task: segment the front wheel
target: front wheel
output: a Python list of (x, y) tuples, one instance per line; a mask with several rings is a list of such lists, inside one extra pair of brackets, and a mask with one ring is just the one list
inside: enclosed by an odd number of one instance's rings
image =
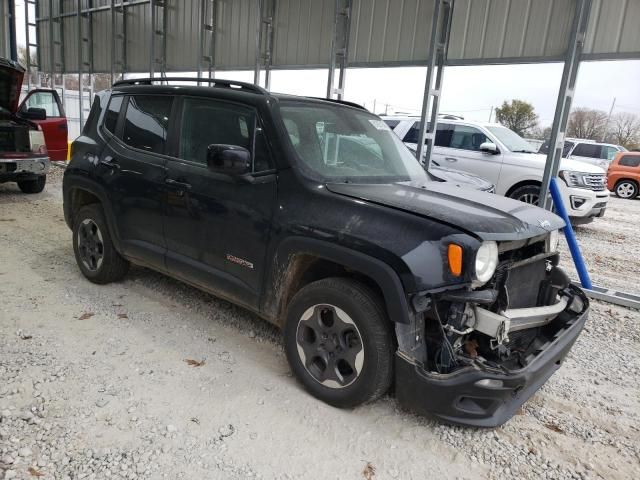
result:
[(284, 332), (286, 355), (294, 374), (309, 392), (320, 400), (340, 408), (352, 407), (374, 400), (384, 394), (390, 387), (393, 376), (393, 361), (394, 345), (390, 323), (379, 295), (362, 283), (348, 278), (327, 278), (307, 285), (297, 292), (289, 304)]
[(34, 194), (42, 192), (46, 184), (46, 175), (42, 175), (30, 180), (22, 180), (17, 182), (18, 186), (23, 193)]
[(534, 185), (525, 185), (515, 189), (509, 196), (510, 198), (521, 201), (525, 203), (531, 204), (537, 206), (539, 205), (540, 190), (540, 186)]
[(617, 183), (615, 187), (615, 191), (616, 195), (620, 198), (627, 199), (635, 199), (638, 195), (638, 185), (634, 182), (630, 180), (622, 180)]

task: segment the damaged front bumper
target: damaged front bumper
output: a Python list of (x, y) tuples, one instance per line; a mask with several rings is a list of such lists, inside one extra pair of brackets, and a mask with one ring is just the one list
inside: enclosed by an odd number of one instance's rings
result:
[(570, 287), (584, 304), (580, 314), (572, 311), (565, 302), (549, 307), (511, 310), (511, 315), (501, 316), (502, 320), (513, 325), (542, 325), (549, 322), (549, 316), (553, 314), (554, 320), (562, 325), (545, 343), (536, 347), (535, 351), (530, 353), (525, 366), (516, 370), (477, 362), (444, 374), (427, 370), (409, 354), (398, 351), (395, 362), (396, 376), (396, 396), (402, 406), (417, 413), (429, 415), (447, 423), (481, 427), (495, 427), (504, 423), (514, 415), (523, 403), (537, 391), (561, 365), (585, 324), (588, 314), (588, 301), (582, 292), (575, 287)]

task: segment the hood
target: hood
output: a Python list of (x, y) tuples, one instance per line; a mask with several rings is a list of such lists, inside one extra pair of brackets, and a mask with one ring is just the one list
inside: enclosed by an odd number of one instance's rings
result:
[(564, 223), (562, 219), (549, 211), (524, 203), (497, 195), (469, 189), (463, 190), (449, 183), (430, 182), (424, 183), (410, 182), (387, 184), (328, 184), (327, 189), (334, 193), (394, 208), (435, 220), (463, 230), (484, 240), (499, 240), (506, 241), (524, 239), (540, 235), (563, 227)]
[(13, 114), (17, 111), (19, 103), (20, 92), (25, 71), (25, 69), (15, 62), (4, 58), (0, 58), (0, 108)]
[[(593, 164), (586, 162), (573, 159), (562, 158), (560, 164), (560, 170), (568, 170), (586, 173), (597, 173), (601, 174), (606, 173), (604, 169)], [(546, 155), (542, 154), (516, 154), (521, 155), (525, 158), (532, 160), (541, 165), (542, 169), (546, 163)], [(510, 155), (515, 155), (515, 153), (511, 153)]]
[(445, 168), (435, 165), (433, 161), (428, 173), (439, 180), (452, 183), (459, 187), (466, 187), (485, 191), (492, 188), (493, 184), (478, 176), (458, 170)]

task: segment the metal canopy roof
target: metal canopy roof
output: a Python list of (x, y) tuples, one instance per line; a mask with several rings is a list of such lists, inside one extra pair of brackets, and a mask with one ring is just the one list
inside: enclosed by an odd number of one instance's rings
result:
[[(273, 47), (269, 57), (271, 68), (327, 68), (330, 62), (332, 39), (336, 22), (336, 0), (276, 0), (273, 18), (260, 17), (260, 3), (268, 0), (133, 0), (124, 2), (107, 0), (39, 0), (38, 5), (38, 29), (41, 70), (50, 71), (53, 56), (56, 72), (78, 72), (78, 38), (91, 49), (82, 69), (86, 72), (111, 72), (112, 51), (115, 47), (116, 71), (150, 72), (150, 64), (161, 65), (164, 71), (197, 71), (205, 60), (216, 70), (254, 69), (257, 61), (258, 37), (265, 21), (272, 27)], [(561, 61), (566, 51), (576, 0), (455, 0), (447, 64), (458, 65), (519, 63)], [(363, 67), (426, 65), (435, 0), (353, 0), (349, 39), (348, 66)], [(591, 18), (585, 42), (584, 59), (640, 59), (640, 0), (594, 0)], [(77, 17), (78, 3), (84, 13), (82, 22)], [(77, 30), (84, 23), (82, 35)]]

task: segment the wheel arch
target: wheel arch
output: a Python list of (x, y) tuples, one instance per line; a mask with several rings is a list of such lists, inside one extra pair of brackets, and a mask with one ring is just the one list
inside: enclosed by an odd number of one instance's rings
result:
[(523, 180), (518, 182), (510, 187), (505, 194), (506, 197), (510, 197), (514, 191), (518, 189), (519, 188), (526, 186), (536, 186), (540, 187), (541, 185), (541, 181), (533, 179), (526, 179), (528, 180)]
[(117, 250), (120, 252), (120, 238), (115, 217), (106, 193), (101, 187), (83, 178), (75, 179), (73, 184), (67, 187), (65, 184), (63, 198), (64, 202), (63, 206), (65, 220), (70, 229), (73, 229), (73, 222), (76, 214), (82, 206), (99, 203), (103, 210), (112, 240)]
[(286, 239), (277, 250), (262, 302), (262, 310), (269, 319), (278, 326), (282, 326), (288, 304), (298, 290), (311, 282), (333, 276), (348, 276), (359, 280), (380, 294), (389, 318), (394, 322), (409, 323), (409, 305), (400, 278), (390, 266), (378, 259), (345, 247), (318, 240), (301, 237)]

